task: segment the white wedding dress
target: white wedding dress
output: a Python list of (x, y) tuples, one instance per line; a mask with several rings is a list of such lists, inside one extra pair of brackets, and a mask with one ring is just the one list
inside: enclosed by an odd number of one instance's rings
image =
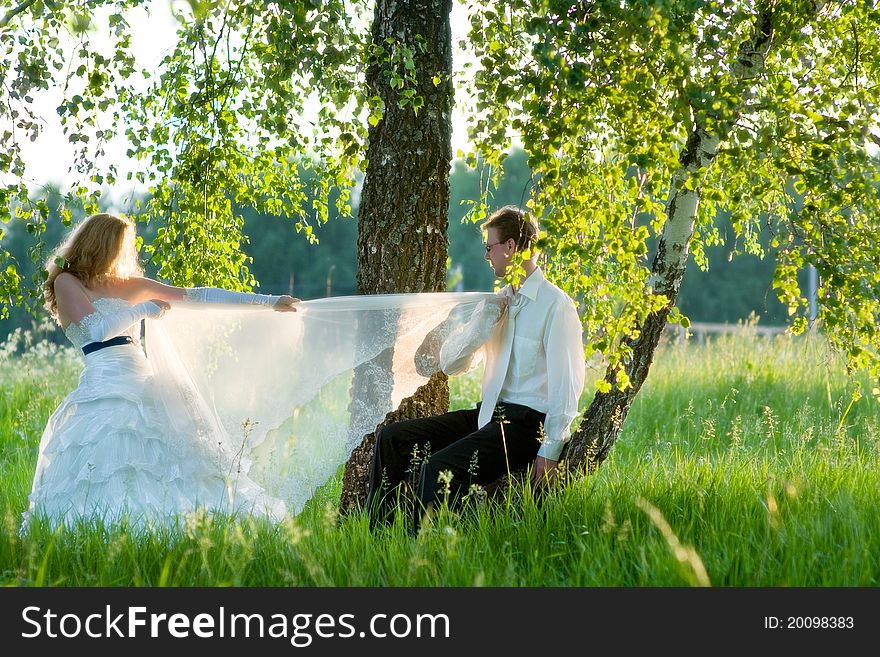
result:
[[(179, 387), (169, 390), (173, 383), (155, 373), (141, 346), (139, 321), (124, 332), (134, 340), (132, 344), (107, 347), (84, 356), (85, 366), (76, 389), (63, 400), (50, 418), (42, 437), (25, 526), (34, 514), (46, 515), (53, 526), (61, 522), (69, 525), (82, 518), (110, 523), (124, 518), (136, 526), (174, 525), (183, 514), (203, 507), (210, 511), (253, 514), (278, 519), (286, 515), (285, 503), (269, 495), (220, 450), (214, 448), (206, 434), (210, 432), (210, 420), (201, 416)], [(95, 312), (78, 324), (72, 322), (64, 333), (77, 350), (90, 342), (85, 329), (89, 321), (131, 305), (124, 299), (100, 298), (94, 301)]]
[[(277, 313), (263, 307), (177, 302), (159, 319), (145, 321), (145, 351), (138, 320), (124, 331), (134, 342), (88, 353), (79, 383), (50, 417), (40, 443), (38, 460), (23, 531), (36, 515), (47, 516), (52, 526), (96, 519), (111, 522), (122, 519), (143, 527), (176, 525), (184, 514), (198, 509), (278, 519), (300, 513), (317, 489), (337, 474), (355, 447), (405, 398), (413, 394), (439, 367), (439, 349), (444, 339), (462, 329), (473, 313), (493, 295), (486, 293), (427, 293), (328, 298), (298, 303), (296, 313)], [(99, 298), (93, 302), (96, 312), (66, 329), (67, 338), (78, 350), (91, 341), (89, 325), (133, 307), (123, 299)]]

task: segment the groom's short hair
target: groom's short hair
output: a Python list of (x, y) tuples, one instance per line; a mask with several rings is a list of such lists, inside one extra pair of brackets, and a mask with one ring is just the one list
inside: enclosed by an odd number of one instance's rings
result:
[(496, 229), (500, 240), (505, 241), (509, 239), (514, 239), (518, 249), (523, 250), (533, 248), (537, 240), (538, 230), (537, 223), (530, 214), (512, 205), (507, 205), (493, 212), (482, 226), (484, 230), (491, 228)]

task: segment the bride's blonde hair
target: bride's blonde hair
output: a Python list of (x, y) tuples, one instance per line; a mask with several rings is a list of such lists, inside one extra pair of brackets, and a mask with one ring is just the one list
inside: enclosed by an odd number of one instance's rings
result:
[(57, 302), (54, 289), (54, 281), (61, 272), (73, 273), (87, 288), (102, 285), (111, 280), (123, 280), (143, 273), (137, 254), (134, 223), (129, 219), (106, 213), (90, 215), (74, 229), (55, 251), (46, 264), (48, 276), (44, 284), (45, 306), (57, 320)]

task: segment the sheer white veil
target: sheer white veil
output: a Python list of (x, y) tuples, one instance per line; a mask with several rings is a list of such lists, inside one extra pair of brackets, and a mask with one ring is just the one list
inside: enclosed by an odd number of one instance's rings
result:
[[(372, 432), (384, 417), (439, 369), (439, 348), (445, 338), (468, 320), (478, 305), (494, 295), (487, 293), (427, 293), (329, 298), (302, 302), (295, 313), (277, 313), (265, 308), (177, 303), (159, 320), (147, 322), (145, 343), (160, 389), (181, 430), (208, 449), (219, 464), (233, 476), (239, 472), (285, 502), (291, 514), (299, 513), (317, 488), (334, 475), (366, 433)], [(352, 387), (357, 371), (358, 387)]]

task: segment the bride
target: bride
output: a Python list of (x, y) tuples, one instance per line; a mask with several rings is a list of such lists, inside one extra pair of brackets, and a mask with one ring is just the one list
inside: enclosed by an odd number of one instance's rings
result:
[(178, 516), (197, 509), (279, 518), (300, 513), (317, 489), (331, 480), (366, 435), (372, 434), (387, 415), (439, 370), (439, 345), (454, 332), (465, 330), (471, 317), (496, 295), (480, 292), (399, 294), (327, 298), (303, 302), (291, 297), (233, 292), (215, 288), (180, 289), (144, 277), (138, 262), (133, 223), (110, 214), (97, 214), (79, 224), (50, 261), (45, 289), (46, 306), (74, 346), (83, 351), (85, 364), (78, 386), (52, 414), (43, 434), (23, 531), (36, 516), (46, 517), (52, 527), (81, 519), (111, 521), (126, 519), (137, 526), (174, 525)]
[(223, 442), (222, 428), (199, 415), (198, 407), (181, 389), (169, 390), (169, 382), (157, 376), (141, 345), (141, 319), (158, 319), (177, 302), (266, 306), (280, 312), (297, 312), (294, 297), (242, 293), (214, 288), (183, 288), (168, 286), (143, 276), (135, 244), (135, 227), (131, 221), (109, 214), (96, 214), (81, 222), (50, 260), (44, 290), (47, 308), (75, 348), (82, 350), (85, 363), (77, 388), (66, 397), (51, 416), (40, 441), (38, 460), (23, 526), (25, 530), (35, 516), (45, 516), (52, 526), (71, 523), (81, 518), (108, 522), (124, 519), (141, 526), (174, 522), (175, 517), (200, 507), (231, 514), (243, 512), (278, 519), (286, 514), (285, 504), (250, 479), (218, 445)]

